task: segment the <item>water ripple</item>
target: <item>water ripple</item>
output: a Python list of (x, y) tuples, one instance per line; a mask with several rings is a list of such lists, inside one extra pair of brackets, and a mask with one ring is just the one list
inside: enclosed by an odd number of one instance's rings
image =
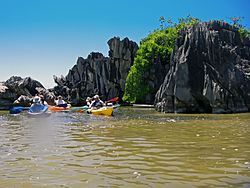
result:
[(65, 187), (231, 187), (250, 187), (250, 150), (249, 145), (250, 121), (249, 114), (221, 115), (209, 115), (205, 114), (193, 115), (160, 114), (148, 109), (132, 109), (122, 108), (112, 117), (95, 116), (78, 113), (53, 113), (50, 117), (43, 119), (31, 119), (23, 114), (16, 115), (0, 114), (0, 187), (30, 187), (34, 186)]

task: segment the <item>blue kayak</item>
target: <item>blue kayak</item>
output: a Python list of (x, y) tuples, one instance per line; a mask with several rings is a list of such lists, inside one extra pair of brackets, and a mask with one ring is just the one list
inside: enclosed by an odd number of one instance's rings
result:
[(29, 110), (29, 107), (15, 106), (13, 108), (12, 106), (9, 110), (9, 113), (12, 114), (18, 114), (24, 111), (25, 110)]
[(34, 104), (36, 105), (32, 105), (29, 109), (28, 114), (30, 116), (45, 116), (45, 117), (50, 115), (50, 113), (47, 113), (48, 108), (49, 107), (41, 104)]

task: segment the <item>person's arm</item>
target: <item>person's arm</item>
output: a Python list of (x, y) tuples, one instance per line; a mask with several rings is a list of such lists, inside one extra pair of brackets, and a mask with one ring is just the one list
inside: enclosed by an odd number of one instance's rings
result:
[(94, 107), (94, 105), (95, 101), (92, 101), (91, 105), (90, 103), (90, 108)]
[(100, 102), (102, 105), (103, 106), (105, 106), (105, 104), (101, 99)]

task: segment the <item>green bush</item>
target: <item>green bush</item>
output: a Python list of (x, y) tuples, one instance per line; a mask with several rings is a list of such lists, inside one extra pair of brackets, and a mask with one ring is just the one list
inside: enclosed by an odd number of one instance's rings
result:
[(158, 30), (149, 35), (149, 36), (141, 41), (140, 47), (136, 55), (133, 66), (132, 66), (127, 78), (125, 86), (125, 93), (122, 100), (132, 103), (143, 101), (144, 98), (147, 93), (150, 92), (150, 89), (145, 82), (144, 77), (144, 72), (150, 69), (153, 63), (161, 63), (168, 62), (177, 37), (177, 30), (174, 28), (168, 28), (164, 30)]
[(248, 38), (246, 37), (250, 38), (250, 30), (245, 29), (245, 28), (242, 27), (238, 29), (239, 35), (240, 33), (241, 38)]
[(245, 26), (242, 25), (242, 20), (245, 18), (243, 17), (240, 16), (236, 17), (232, 17), (230, 18), (231, 24), (237, 28), (238, 28), (238, 31), (242, 39), (243, 38), (248, 38), (246, 37), (250, 38), (250, 32), (249, 28), (248, 31)]
[(155, 31), (141, 41), (140, 46), (138, 50), (135, 58), (134, 63), (130, 70), (126, 80), (125, 88), (125, 92), (123, 98), (123, 100), (130, 103), (143, 102), (145, 97), (152, 89), (147, 84), (144, 73), (149, 70), (154, 63), (160, 63), (165, 64), (170, 62), (170, 57), (174, 47), (176, 40), (178, 36), (178, 31), (179, 31), (189, 26), (199, 22), (199, 20), (190, 16), (184, 19), (185, 18), (179, 19), (179, 24), (173, 24), (169, 18), (168, 21), (169, 26), (166, 28), (162, 27), (165, 25), (165, 18), (160, 16), (161, 28)]

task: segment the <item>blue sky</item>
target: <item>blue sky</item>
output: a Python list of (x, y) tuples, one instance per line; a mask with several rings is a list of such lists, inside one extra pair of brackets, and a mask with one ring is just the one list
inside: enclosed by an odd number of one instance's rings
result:
[(41, 82), (46, 87), (54, 86), (53, 75), (66, 75), (76, 62), (77, 58), (81, 56), (85, 58), (90, 52), (97, 51), (107, 55), (108, 51), (107, 41), (114, 36), (118, 36), (122, 38), (126, 37), (139, 43), (142, 38), (146, 37), (149, 32), (159, 27), (159, 17), (163, 16), (166, 18), (171, 17), (174, 21), (181, 17), (185, 17), (190, 14), (205, 21), (213, 19), (219, 19), (228, 20), (229, 17), (236, 16), (244, 16), (243, 24), (250, 28), (250, 1), (246, 0), (212, 0), (208, 1), (196, 0), (156, 0), (152, 1), (148, 0), (128, 0), (124, 1), (114, 0), (10, 0), (0, 0), (0, 81), (4, 81), (13, 75), (18, 75), (24, 77), (29, 76)]

